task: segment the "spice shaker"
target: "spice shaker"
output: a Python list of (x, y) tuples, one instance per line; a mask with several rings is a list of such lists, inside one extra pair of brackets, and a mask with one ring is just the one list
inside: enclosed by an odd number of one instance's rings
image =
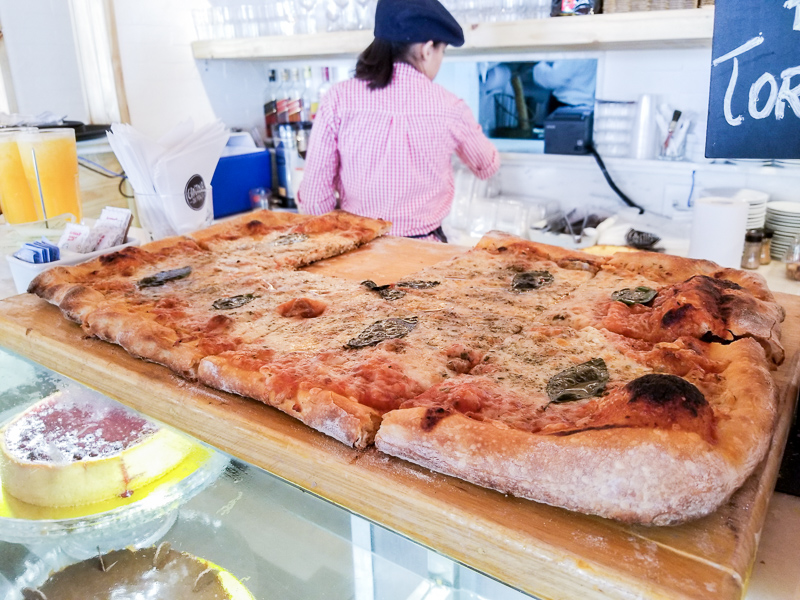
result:
[(762, 241), (761, 250), (760, 265), (766, 265), (770, 264), (771, 260), (771, 244), (774, 233), (772, 229), (765, 228), (763, 231), (764, 236)]
[(751, 229), (746, 231), (745, 238), (744, 250), (742, 258), (741, 267), (745, 269), (756, 269), (760, 266), (762, 241), (764, 236), (762, 230), (758, 229)]
[(784, 257), (784, 261), (786, 264), (786, 273), (788, 278), (796, 281), (800, 281), (800, 235), (795, 235), (793, 241), (789, 246)]

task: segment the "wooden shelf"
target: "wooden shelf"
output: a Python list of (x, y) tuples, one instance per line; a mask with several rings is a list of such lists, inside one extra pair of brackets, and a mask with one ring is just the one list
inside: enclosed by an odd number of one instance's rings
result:
[[(710, 47), (713, 33), (714, 8), (637, 12), (476, 24), (465, 30), (466, 44), (461, 48), (448, 50), (454, 54), (467, 55), (508, 52), (539, 51), (690, 48)], [(325, 57), (354, 57), (368, 45), (373, 37), (371, 31), (346, 31), (319, 34), (197, 41), (192, 44), (195, 59), (287, 59)]]

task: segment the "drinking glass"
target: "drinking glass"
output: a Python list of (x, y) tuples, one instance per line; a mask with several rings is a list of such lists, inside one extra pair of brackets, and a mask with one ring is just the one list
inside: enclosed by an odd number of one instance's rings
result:
[(376, 4), (376, 0), (356, 0), (358, 8), (358, 29), (363, 30), (371, 30), (374, 26), (374, 19)]
[(452, 226), (456, 229), (465, 231), (469, 228), (470, 218), (470, 208), (475, 178), (471, 171), (459, 161), (459, 164), (454, 165), (454, 198), (449, 215)]
[(281, 35), (282, 8), (279, 10), (280, 0), (266, 0), (262, 7), (263, 17), (261, 28), (261, 35), (269, 36), (274, 35)]
[(213, 35), (209, 11), (206, 9), (198, 9), (192, 11), (195, 30), (197, 40), (205, 40), (212, 39)]
[(25, 128), (11, 128), (0, 130), (0, 204), (7, 223), (14, 224), (33, 222), (39, 220), (33, 198), (23, 166), (17, 141), (20, 133), (28, 131), (36, 131)]
[(330, 32), (334, 31), (338, 31), (342, 29), (342, 13), (334, 0), (327, 0), (325, 6), (326, 12), (326, 30)]
[(296, 22), (295, 5), (293, 0), (266, 0), (263, 10), (264, 10), (266, 26), (266, 35), (293, 35), (296, 31)]
[(463, 0), (462, 8), (464, 21), (467, 24), (474, 24), (480, 22), (481, 14), (480, 0)]
[(317, 6), (318, 0), (296, 0), (297, 3), (301, 10), (299, 22), (299, 33), (317, 33), (317, 26), (315, 12)]
[(341, 23), (342, 23), (341, 29), (346, 30), (352, 30), (358, 28), (357, 16), (355, 14), (355, 4), (354, 0), (334, 0), (335, 5), (337, 6), (340, 12)]
[(525, 236), (527, 220), (526, 216), (527, 208), (525, 204), (518, 200), (498, 199), (497, 204), (495, 218), (495, 228), (502, 231), (518, 236)]
[(76, 142), (74, 128), (60, 128), (21, 132), (18, 139), (20, 157), (34, 202), (38, 220), (45, 219), (68, 213), (80, 221), (82, 212), (79, 191), (79, 180)]
[(236, 31), (237, 37), (258, 37), (260, 33), (258, 20), (256, 6), (248, 4), (244, 4), (239, 7), (237, 12)]
[(230, 13), (230, 9), (226, 6), (218, 6), (210, 8), (210, 25), (214, 38), (221, 39), (226, 39), (235, 37), (235, 30)]
[(479, 22), (484, 23), (498, 21), (501, 15), (501, 9), (499, 0), (478, 0), (479, 6)]

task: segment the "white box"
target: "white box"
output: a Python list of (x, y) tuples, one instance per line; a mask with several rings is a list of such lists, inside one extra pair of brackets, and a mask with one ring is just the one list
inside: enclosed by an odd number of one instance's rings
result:
[(23, 261), (10, 254), (6, 256), (13, 278), (17, 293), (21, 294), (26, 292), (29, 284), (39, 273), (56, 266), (68, 266), (82, 263), (102, 255), (117, 251), (129, 246), (139, 246), (146, 235), (143, 231), (138, 235), (132, 227), (128, 234), (126, 243), (114, 247), (85, 254), (78, 253), (65, 250), (61, 250), (61, 259), (55, 262), (34, 264)]

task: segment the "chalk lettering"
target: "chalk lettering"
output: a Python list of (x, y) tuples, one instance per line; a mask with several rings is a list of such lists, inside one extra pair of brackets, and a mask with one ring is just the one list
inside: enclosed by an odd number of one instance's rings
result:
[[(778, 96), (778, 84), (774, 76), (769, 73), (764, 73), (751, 87), (749, 93), (748, 109), (751, 116), (756, 119), (762, 119), (769, 116), (775, 106)], [(768, 99), (764, 107), (759, 111), (757, 105), (759, 95), (761, 90), (767, 82), (770, 86), (770, 91)]]
[[(791, 79), (795, 76), (800, 76), (800, 66), (785, 69), (781, 74), (782, 84), (778, 95), (775, 110), (776, 119), (782, 119), (784, 115), (784, 102), (788, 103), (797, 117), (800, 118), (800, 82), (793, 89), (791, 86)], [(797, 0), (799, 4), (800, 0)]]
[(731, 77), (725, 94), (723, 107), (725, 119), (729, 125), (734, 126), (741, 125), (745, 118), (741, 115), (734, 117), (732, 113), (731, 107), (733, 95), (738, 77), (738, 58), (733, 58), (733, 68)]
[(722, 63), (746, 52), (756, 47), (764, 42), (764, 37), (760, 35), (746, 42), (734, 50), (712, 61), (712, 66), (717, 66)]
[[(775, 77), (767, 71), (750, 86), (748, 101), (748, 111), (751, 117), (758, 119), (762, 119), (768, 116), (774, 109), (776, 120), (782, 120), (785, 115), (785, 107), (788, 103), (795, 115), (800, 118), (800, 82), (793, 88), (791, 84), (792, 77), (800, 74), (800, 66), (785, 69), (781, 74), (781, 83), (780, 88)], [(716, 66), (729, 60), (733, 61), (732, 73), (724, 97), (723, 111), (727, 123), (732, 126), (742, 125), (744, 119), (743, 115), (734, 116), (732, 112), (732, 101), (738, 79), (739, 71), (738, 57), (761, 44), (764, 40), (763, 36), (757, 36), (730, 52), (714, 60), (711, 65)], [(768, 83), (770, 87), (770, 93), (763, 108), (758, 109), (758, 101), (761, 90)], [(800, 0), (788, 0), (787, 4), (791, 3), (798, 8), (798, 14), (800, 14)]]
[(793, 29), (800, 31), (800, 0), (787, 0), (784, 4), (784, 8), (796, 10), (793, 25)]
[(737, 126), (742, 124), (744, 120), (743, 115), (733, 116), (731, 106), (733, 96), (738, 78), (739, 67), (737, 57), (742, 54), (758, 46), (764, 42), (764, 37), (759, 35), (746, 42), (737, 48), (712, 61), (712, 66), (717, 66), (728, 60), (733, 60), (733, 67), (731, 77), (726, 90), (723, 108), (726, 121), (730, 126)]

